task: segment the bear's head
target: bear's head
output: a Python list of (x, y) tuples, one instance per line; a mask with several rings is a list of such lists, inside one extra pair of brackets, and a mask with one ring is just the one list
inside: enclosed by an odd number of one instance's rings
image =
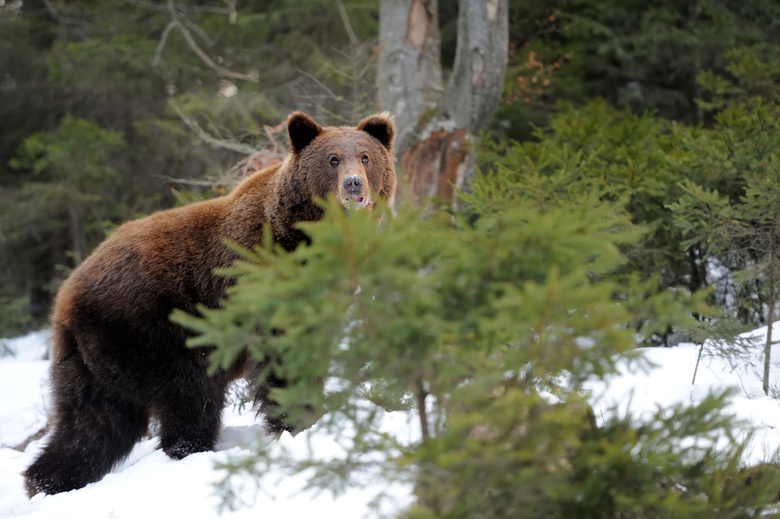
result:
[(295, 112), (288, 118), (288, 130), (290, 142), (292, 171), (290, 187), (299, 193), (312, 197), (326, 198), (329, 194), (335, 196), (345, 208), (373, 208), (376, 197), (384, 199), (392, 206), (395, 192), (396, 176), (392, 158), (392, 145), (395, 133), (392, 117), (387, 113), (376, 114), (365, 118), (355, 127), (323, 127), (302, 112)]

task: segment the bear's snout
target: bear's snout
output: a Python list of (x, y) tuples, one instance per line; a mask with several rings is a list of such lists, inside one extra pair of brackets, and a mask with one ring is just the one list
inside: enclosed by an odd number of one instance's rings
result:
[(343, 184), (346, 191), (350, 194), (359, 194), (363, 187), (363, 181), (360, 177), (356, 175), (352, 175), (345, 178)]
[(368, 192), (368, 184), (367, 180), (364, 176), (357, 174), (348, 174), (338, 183), (339, 198), (343, 206), (348, 209), (352, 207), (359, 208), (369, 208), (373, 207), (373, 203)]

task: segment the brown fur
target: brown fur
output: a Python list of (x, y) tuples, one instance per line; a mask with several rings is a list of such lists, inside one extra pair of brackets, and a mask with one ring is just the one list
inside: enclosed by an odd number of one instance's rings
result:
[[(188, 332), (168, 320), (174, 307), (193, 313), (198, 303), (215, 308), (231, 280), (212, 275), (215, 268), (231, 265), (236, 256), (222, 243), (225, 237), (250, 248), (262, 242), (263, 225), (269, 222), (275, 241), (289, 251), (308, 238), (293, 224), (320, 218), (323, 210), (312, 199), (335, 194), (347, 208), (355, 203), (371, 209), (374, 195), (392, 202), (396, 179), (390, 154), (394, 132), (392, 121), (385, 113), (366, 118), (355, 128), (324, 128), (298, 111), (287, 120), (292, 153), (281, 163), (253, 174), (224, 197), (158, 213), (123, 225), (108, 239), (65, 281), (57, 296), (52, 317), (54, 344), (51, 377), (53, 400), (52, 429), (47, 446), (25, 473), (28, 493), (56, 493), (81, 487), (102, 477), (118, 461), (125, 457), (146, 429), (151, 416), (161, 421), (161, 448), (174, 459), (193, 453), (213, 449), (218, 433), (227, 384), (235, 377), (258, 372), (262, 364), (247, 362), (207, 377), (208, 349), (188, 349), (185, 345)], [(262, 410), (274, 410), (274, 403), (267, 399), (271, 387), (283, 387), (287, 381), (274, 379), (254, 389)], [(295, 428), (278, 416), (267, 416), (267, 426), (273, 433)], [(361, 178), (364, 187), (358, 194), (345, 192), (344, 178)]]

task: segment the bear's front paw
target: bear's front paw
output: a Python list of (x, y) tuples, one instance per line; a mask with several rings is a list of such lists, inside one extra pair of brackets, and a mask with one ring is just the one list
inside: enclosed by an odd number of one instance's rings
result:
[(323, 414), (319, 408), (311, 405), (301, 405), (293, 419), (286, 413), (280, 411), (278, 405), (274, 403), (268, 402), (263, 406), (262, 411), (266, 412), (265, 421), (265, 428), (268, 433), (274, 435), (278, 435), (284, 432), (290, 432), (294, 437), (297, 433), (309, 428), (313, 425), (321, 418)]

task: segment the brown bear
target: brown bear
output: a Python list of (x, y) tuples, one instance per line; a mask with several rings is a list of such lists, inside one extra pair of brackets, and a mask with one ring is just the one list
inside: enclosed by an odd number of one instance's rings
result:
[[(259, 372), (262, 363), (249, 361), (246, 356), (230, 369), (208, 376), (208, 349), (190, 349), (184, 345), (189, 333), (168, 319), (175, 307), (194, 314), (197, 303), (216, 308), (231, 280), (213, 274), (214, 269), (231, 265), (236, 255), (222, 242), (227, 238), (249, 249), (261, 243), (264, 224), (269, 224), (274, 241), (289, 251), (309, 238), (293, 225), (321, 218), (322, 210), (314, 199), (334, 195), (347, 207), (373, 208), (375, 196), (393, 202), (396, 176), (391, 155), (395, 129), (389, 114), (370, 115), (354, 127), (322, 127), (306, 115), (297, 111), (287, 119), (291, 152), (282, 163), (255, 173), (223, 197), (161, 212), (123, 225), (78, 267), (59, 289), (52, 316), (54, 342), (51, 369), (52, 401), (51, 431), (44, 449), (24, 474), (28, 494), (52, 494), (82, 487), (103, 477), (117, 462), (124, 458), (147, 430), (149, 418), (157, 418), (160, 428), (160, 447), (173, 459), (212, 449), (219, 433), (227, 386), (231, 380)], [(267, 398), (271, 387), (285, 387), (286, 380), (271, 379), (253, 389), (263, 412), (275, 407)], [(295, 429), (283, 416), (267, 412), (266, 426), (272, 433)]]

